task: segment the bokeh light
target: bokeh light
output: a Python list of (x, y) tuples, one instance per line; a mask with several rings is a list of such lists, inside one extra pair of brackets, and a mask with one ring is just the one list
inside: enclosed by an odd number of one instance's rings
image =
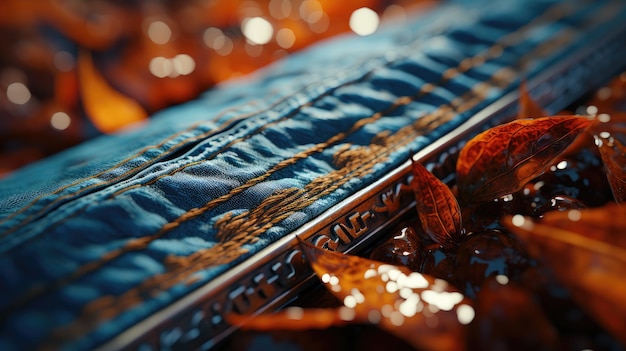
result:
[(160, 78), (164, 78), (168, 76), (172, 73), (173, 69), (171, 61), (164, 57), (154, 57), (150, 62), (149, 69), (151, 73), (155, 76)]
[(71, 122), (71, 118), (70, 117), (67, 113), (63, 112), (55, 112), (51, 117), (50, 122), (51, 126), (55, 129), (61, 131), (66, 129), (70, 126)]
[(54, 54), (54, 64), (57, 69), (62, 72), (70, 72), (75, 66), (75, 59), (73, 55), (66, 51), (59, 51)]
[(170, 28), (165, 22), (161, 21), (153, 21), (148, 24), (147, 33), (148, 36), (154, 43), (163, 45), (169, 42), (171, 38), (172, 34), (172, 30)]
[(271, 23), (267, 19), (260, 17), (254, 17), (249, 19), (244, 20), (242, 24), (242, 32), (244, 36), (248, 39), (248, 41), (254, 44), (263, 45), (269, 43), (273, 36), (274, 30)]
[[(84, 90), (117, 92), (121, 98), (115, 101), (133, 101), (145, 112), (133, 106), (132, 111), (148, 116), (161, 109), (190, 100), (222, 81), (244, 75), (321, 40), (350, 31), (359, 35), (369, 35), (376, 31), (380, 22), (404, 20), (410, 8), (419, 6), (423, 1), (393, 0), (389, 1), (369, 0), (226, 0), (165, 2), (146, 0), (119, 2), (107, 0), (81, 3), (79, 12), (74, 1), (57, 2), (51, 8), (48, 3), (5, 0), (6, 10), (21, 12), (0, 17), (0, 34), (7, 39), (0, 49), (3, 59), (0, 65), (0, 112), (5, 122), (0, 129), (0, 156), (21, 149), (37, 149), (31, 155), (48, 155), (100, 134), (114, 132), (109, 129), (103, 130), (102, 125), (122, 127), (125, 122), (115, 111), (121, 107), (94, 97)], [(86, 80), (81, 69), (81, 57), (90, 57), (93, 65)], [(20, 161), (0, 166), (0, 170), (24, 164)], [(101, 111), (99, 118), (86, 111)]]
[(23, 83), (19, 82), (14, 82), (9, 84), (6, 90), (6, 94), (9, 101), (15, 104), (20, 105), (26, 104), (31, 98), (31, 93), (27, 86)]
[(270, 15), (274, 18), (278, 20), (282, 20), (287, 18), (290, 16), (292, 9), (292, 0), (270, 0), (268, 7), (269, 9)]
[(295, 34), (291, 29), (287, 28), (281, 28), (277, 33), (276, 38), (277, 44), (282, 48), (286, 49), (291, 48), (294, 44), (296, 40), (296, 36)]
[(371, 9), (366, 7), (362, 7), (354, 11), (351, 15), (349, 21), (349, 25), (352, 31), (359, 35), (364, 36), (369, 35), (375, 32), (379, 25), (380, 19), (377, 13)]

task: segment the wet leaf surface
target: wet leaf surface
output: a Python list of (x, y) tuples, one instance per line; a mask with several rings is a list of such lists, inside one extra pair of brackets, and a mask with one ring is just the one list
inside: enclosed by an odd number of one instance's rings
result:
[(476, 321), (471, 325), (470, 342), (473, 350), (495, 350), (499, 349), (514, 350), (556, 350), (558, 343), (558, 333), (538, 304), (533, 300), (533, 296), (525, 289), (507, 281), (493, 279), (482, 286), (476, 300)]
[(527, 120), (518, 120), (494, 127), (478, 135), (469, 141), (460, 152), (456, 170), (459, 193), (459, 200), (461, 204), (476, 203), (492, 200), (519, 190), (529, 181), (543, 172), (552, 165), (557, 158), (566, 150), (575, 139), (591, 125), (592, 120), (586, 117), (574, 116), (555, 116)]
[(597, 142), (605, 169), (606, 175), (610, 185), (615, 201), (620, 204), (626, 202), (626, 148), (619, 139), (614, 138), (610, 133), (604, 132), (606, 133), (600, 133), (596, 138)]
[(391, 236), (372, 250), (369, 257), (374, 260), (391, 264), (405, 266), (413, 270), (419, 270), (423, 259), (422, 254), (422, 246), (421, 241), (414, 229), (409, 225), (405, 225), (392, 232)]
[[(474, 310), (469, 301), (456, 289), (443, 280), (437, 279), (412, 271), (406, 267), (390, 265), (367, 259), (321, 249), (306, 243), (301, 244), (312, 267), (326, 288), (342, 302), (343, 306), (335, 309), (322, 310), (316, 309), (290, 309), (270, 315), (251, 319), (243, 328), (272, 328), (278, 326), (293, 329), (316, 327), (323, 328), (333, 325), (341, 325), (347, 322), (373, 324), (405, 341), (415, 348), (433, 350), (465, 350), (466, 327), (474, 317)], [(235, 317), (230, 322), (243, 322), (240, 317)]]
[(412, 169), (414, 177), (413, 186), (416, 198), (416, 206), (418, 214), (423, 230), (429, 235), (431, 239), (447, 248), (453, 248), (459, 241), (462, 234), (462, 226), (461, 211), (454, 195), (448, 186), (442, 182), (437, 178), (422, 165), (416, 161), (412, 161)]
[[(456, 187), (453, 191), (419, 163), (412, 162), (413, 186), (419, 217), (408, 220), (372, 250), (369, 257), (383, 262), (335, 253), (302, 243), (302, 248), (334, 303), (311, 303), (312, 308), (289, 308), (276, 314), (254, 317), (246, 327), (273, 333), (278, 329), (295, 330), (324, 329), (344, 334), (352, 328), (364, 326), (418, 349), (438, 350), (487, 349), (527, 350), (580, 349), (615, 349), (620, 342), (626, 347), (626, 283), (622, 282), (626, 267), (626, 210), (616, 204), (607, 205), (612, 190), (617, 202), (623, 202), (626, 164), (624, 115), (619, 100), (606, 98), (607, 110), (587, 108), (589, 116), (548, 116), (522, 86), (520, 94), (520, 119), (488, 130), (468, 142), (461, 151), (457, 164)], [(243, 323), (249, 317), (236, 316), (229, 321)], [(580, 137), (586, 130), (595, 135), (595, 139)], [(533, 217), (510, 216), (516, 212)], [(445, 281), (462, 288), (458, 290)]]
[(616, 204), (610, 204), (599, 208), (547, 213), (540, 223), (520, 216), (509, 217), (504, 220), (504, 224), (525, 242), (531, 254), (553, 270), (558, 280), (566, 287), (578, 304), (626, 346), (626, 297), (626, 240), (623, 235), (626, 231), (626, 209)]

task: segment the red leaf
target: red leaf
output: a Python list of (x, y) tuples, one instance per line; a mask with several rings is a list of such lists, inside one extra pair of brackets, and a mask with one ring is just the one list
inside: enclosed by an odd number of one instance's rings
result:
[(469, 141), (460, 152), (456, 170), (459, 199), (462, 204), (483, 202), (492, 200), (519, 190), (529, 181), (544, 172), (568, 147), (575, 139), (591, 125), (592, 120), (586, 117), (576, 116), (556, 116), (525, 120), (518, 120), (494, 127), (478, 135)]
[(583, 210), (572, 210), (565, 212), (555, 211), (546, 213), (541, 222), (534, 222), (530, 219), (519, 216), (509, 217), (502, 222), (526, 243), (530, 253), (552, 269), (561, 283), (567, 287), (572, 296), (583, 308), (626, 346), (626, 297), (626, 239), (623, 235), (626, 231), (626, 208), (615, 204), (611, 204), (599, 208)]
[(495, 279), (491, 279), (481, 286), (475, 301), (476, 319), (470, 329), (470, 342), (472, 349), (479, 350), (553, 350), (558, 349), (559, 336), (557, 331), (531, 293), (513, 282), (502, 284)]
[(413, 188), (416, 196), (416, 207), (423, 230), (436, 242), (447, 248), (451, 248), (460, 240), (462, 233), (462, 223), (460, 207), (449, 187), (438, 179), (421, 164), (412, 160), (412, 169), (414, 177), (414, 184)]
[(617, 139), (608, 132), (602, 132), (596, 135), (597, 146), (598, 145), (606, 173), (615, 201), (621, 204), (626, 202), (626, 147)]

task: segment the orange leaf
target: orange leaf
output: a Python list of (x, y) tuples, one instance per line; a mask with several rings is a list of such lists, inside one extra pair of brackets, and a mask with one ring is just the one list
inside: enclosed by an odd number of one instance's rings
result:
[(529, 181), (544, 172), (568, 147), (576, 138), (590, 126), (592, 122), (590, 118), (578, 116), (556, 116), (533, 119), (517, 120), (497, 126), (479, 134), (468, 142), (461, 151), (457, 163), (456, 172), (460, 203), (465, 204), (489, 201), (519, 190)]
[(526, 81), (523, 81), (520, 86), (519, 109), (517, 117), (518, 119), (533, 118), (543, 117), (549, 115), (530, 95), (527, 89)]
[(616, 204), (610, 204), (600, 208), (562, 212), (557, 211), (546, 213), (540, 224), (521, 216), (507, 217), (503, 223), (527, 244), (530, 253), (552, 269), (561, 283), (568, 288), (575, 301), (626, 346), (626, 298), (626, 279), (626, 240), (623, 235), (626, 231), (626, 209)]
[(608, 137), (604, 137), (604, 133), (600, 133), (596, 138), (606, 173), (615, 201), (621, 204), (626, 202), (626, 148), (619, 140), (608, 134)]
[(460, 208), (454, 196), (449, 187), (438, 179), (421, 164), (412, 160), (412, 169), (414, 177), (414, 184), (413, 188), (416, 196), (416, 205), (419, 217), (424, 231), (436, 242), (449, 249), (459, 242), (462, 232), (462, 221)]
[(141, 106), (135, 101), (119, 93), (109, 86), (104, 77), (101, 76), (96, 69), (90, 54), (84, 51), (80, 51), (78, 57), (78, 70), (80, 85), (80, 90), (84, 107), (89, 118), (98, 130), (104, 133), (111, 133), (133, 124), (144, 121), (148, 118), (147, 114)]
[[(305, 309), (293, 306), (275, 313), (252, 316), (233, 314), (226, 315), (226, 320), (232, 325), (237, 325), (244, 329), (251, 329), (259, 331), (294, 330), (324, 329), (329, 327), (345, 325), (349, 322), (356, 322), (354, 310), (349, 308), (343, 307), (335, 309), (330, 308), (310, 309)], [(364, 323), (367, 321), (359, 321)]]
[(344, 306), (332, 309), (315, 309), (289, 308), (277, 313), (253, 317), (232, 315), (226, 317), (230, 323), (240, 324), (243, 328), (262, 330), (300, 330), (308, 328), (323, 328), (342, 325), (348, 322), (375, 325), (419, 349), (438, 350), (465, 350), (467, 325), (474, 319), (474, 310), (469, 301), (457, 290), (444, 281), (412, 271), (404, 266), (395, 266), (355, 256), (345, 255), (318, 248), (302, 241), (301, 246), (315, 272), (330, 292), (342, 302)]
[(473, 319), (474, 311), (467, 299), (457, 290), (445, 281), (415, 272), (403, 266), (395, 266), (355, 256), (345, 255), (318, 248), (302, 242), (303, 249), (309, 259), (311, 265), (326, 287), (349, 308), (354, 310), (355, 320), (364, 321), (375, 324), (420, 349), (439, 350), (461, 350), (465, 348), (465, 325)]

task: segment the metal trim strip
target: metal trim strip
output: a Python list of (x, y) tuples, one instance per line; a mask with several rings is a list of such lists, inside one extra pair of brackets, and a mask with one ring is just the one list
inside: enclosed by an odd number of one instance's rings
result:
[[(412, 209), (415, 205), (411, 187), (410, 159), (383, 178), (356, 193), (289, 235), (284, 237), (242, 263), (164, 309), (156, 313), (100, 347), (100, 350), (148, 347), (147, 349), (197, 348), (206, 349), (213, 347), (236, 329), (226, 324), (223, 317), (228, 312), (255, 314), (277, 308), (294, 299), (301, 292), (315, 284), (312, 272), (303, 261), (297, 242), (296, 236), (323, 247), (342, 252), (357, 252), (370, 244), (399, 218)], [(528, 82), (528, 90), (550, 111), (559, 111), (593, 88), (597, 87), (625, 68), (620, 58), (626, 56), (626, 43), (621, 40), (626, 34), (626, 25), (607, 36), (604, 40), (582, 50), (557, 66)], [(451, 161), (469, 137), (496, 124), (512, 119), (517, 108), (518, 92), (511, 92), (470, 118), (465, 123), (414, 155), (413, 159), (425, 163), (439, 178), (449, 181)]]

